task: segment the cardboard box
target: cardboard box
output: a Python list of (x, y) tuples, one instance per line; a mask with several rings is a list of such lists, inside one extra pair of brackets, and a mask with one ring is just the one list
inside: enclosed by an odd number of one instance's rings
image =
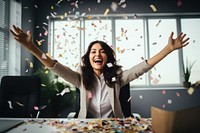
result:
[(185, 109), (177, 111), (168, 111), (154, 107), (151, 107), (152, 126), (154, 132), (157, 133), (200, 133), (200, 105), (199, 107), (195, 107), (187, 109)]

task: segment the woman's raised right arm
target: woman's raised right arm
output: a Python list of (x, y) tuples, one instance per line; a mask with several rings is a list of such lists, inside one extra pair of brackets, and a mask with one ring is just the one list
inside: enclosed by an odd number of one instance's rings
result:
[(39, 60), (41, 60), (39, 61), (45, 65), (45, 66), (50, 67), (54, 66), (55, 62), (55, 60), (54, 60), (49, 57), (45, 55), (45, 58), (41, 55), (45, 54), (35, 45), (33, 41), (31, 32), (24, 33), (20, 28), (15, 26), (14, 24), (13, 26), (13, 30), (10, 29), (10, 31), (13, 35), (15, 40), (16, 40), (25, 48)]

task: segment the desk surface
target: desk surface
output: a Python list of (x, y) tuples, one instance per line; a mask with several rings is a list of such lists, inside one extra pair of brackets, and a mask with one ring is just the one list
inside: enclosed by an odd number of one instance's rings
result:
[(152, 133), (151, 120), (150, 118), (143, 118), (139, 119), (133, 118), (129, 117), (131, 118), (119, 119), (120, 118), (93, 119), (45, 119), (47, 118), (41, 119), (43, 118), (35, 119), (23, 119), (24, 123), (9, 131), (7, 132), (10, 133), (41, 133), (39, 132), (48, 133), (85, 133), (89, 132), (93, 133), (100, 132), (98, 133), (113, 132), (119, 133), (128, 132), (135, 133), (139, 132), (148, 133)]

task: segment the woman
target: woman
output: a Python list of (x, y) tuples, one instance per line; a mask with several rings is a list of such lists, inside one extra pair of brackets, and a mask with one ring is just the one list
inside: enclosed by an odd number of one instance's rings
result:
[(155, 65), (159, 62), (174, 50), (179, 49), (188, 45), (189, 38), (186, 38), (186, 34), (180, 33), (177, 38), (173, 39), (173, 31), (169, 37), (168, 43), (161, 51), (151, 58), (142, 62), (135, 66), (123, 72), (120, 65), (119, 67), (116, 63), (115, 55), (112, 49), (105, 43), (101, 41), (95, 41), (90, 44), (86, 53), (82, 58), (81, 72), (76, 72), (54, 60), (49, 57), (45, 58), (42, 58), (43, 53), (33, 42), (31, 33), (29, 31), (26, 35), (19, 27), (13, 26), (14, 30), (10, 30), (16, 40), (31, 53), (38, 59), (47, 67), (51, 70), (55, 72), (59, 76), (60, 76), (80, 89), (80, 110), (78, 116), (80, 118), (92, 117), (96, 118), (115, 117), (124, 117), (121, 107), (119, 99), (120, 88), (126, 84), (142, 75), (144, 73), (148, 71)]

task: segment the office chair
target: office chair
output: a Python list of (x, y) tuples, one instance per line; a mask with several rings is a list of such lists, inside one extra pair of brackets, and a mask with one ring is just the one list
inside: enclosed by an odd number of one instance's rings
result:
[(34, 106), (38, 106), (39, 104), (40, 90), (41, 84), (41, 80), (39, 77), (33, 76), (5, 76), (1, 78), (0, 93), (0, 117), (4, 117), (21, 118), (25, 118), (36, 117), (37, 113), (37, 110), (34, 110)]
[[(120, 101), (122, 110), (125, 117), (130, 117), (132, 115), (131, 112), (131, 105), (130, 101), (127, 100), (130, 98), (130, 85), (129, 83), (127, 84), (121, 88), (120, 93), (119, 99)], [(75, 112), (73, 112), (69, 113), (68, 118), (77, 118), (78, 116), (78, 115), (80, 108), (80, 93), (79, 89), (76, 89), (76, 103)]]

